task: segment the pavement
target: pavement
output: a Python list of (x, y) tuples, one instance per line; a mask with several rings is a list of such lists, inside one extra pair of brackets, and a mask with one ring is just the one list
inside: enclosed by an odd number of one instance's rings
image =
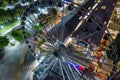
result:
[(0, 62), (0, 80), (19, 80), (18, 76), (19, 77), (21, 77), (19, 72), (21, 71), (22, 67), (22, 65), (24, 62), (27, 51), (27, 46), (26, 48), (25, 44), (19, 44), (21, 45), (17, 45), (12, 47), (6, 47), (5, 49), (5, 53), (6, 53), (2, 60)]

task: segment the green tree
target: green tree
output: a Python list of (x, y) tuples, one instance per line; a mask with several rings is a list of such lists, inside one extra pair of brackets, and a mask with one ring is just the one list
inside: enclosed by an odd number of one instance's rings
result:
[(9, 10), (0, 9), (0, 24), (5, 24), (13, 22), (16, 18), (17, 17), (21, 15), (25, 10), (25, 7), (23, 7), (19, 5), (18, 5), (14, 8), (16, 9), (11, 10), (7, 9)]
[[(12, 30), (9, 34), (16, 40), (20, 42), (24, 41), (23, 40), (23, 35), (22, 37), (23, 33), (22, 35), (22, 30), (20, 29), (16, 30)], [(28, 36), (31, 34), (27, 31), (26, 34)]]
[(0, 24), (5, 24), (12, 20), (11, 13), (11, 12), (3, 10), (5, 9), (0, 9)]
[(14, 10), (17, 15), (19, 14), (19, 15), (23, 13), (25, 11), (25, 7), (23, 7), (19, 5), (17, 5)]
[(0, 48), (3, 48), (8, 45), (9, 41), (9, 39), (8, 38), (4, 36), (0, 36)]
[(9, 1), (11, 0), (2, 0), (3, 4), (6, 5), (11, 2)]
[(17, 0), (12, 0), (13, 3), (17, 3), (19, 1)]
[(9, 3), (14, 3), (15, 4), (19, 1), (17, 0), (2, 0), (3, 4), (6, 5)]
[(23, 41), (22, 32), (21, 30), (12, 30), (9, 34), (15, 39), (20, 42), (22, 42)]

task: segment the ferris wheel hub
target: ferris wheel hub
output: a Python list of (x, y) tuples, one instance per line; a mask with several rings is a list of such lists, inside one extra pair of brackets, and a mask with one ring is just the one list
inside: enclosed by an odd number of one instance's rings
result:
[(56, 58), (57, 57), (63, 54), (64, 54), (65, 50), (66, 52), (66, 47), (65, 46), (61, 41), (57, 40), (56, 41), (54, 44), (53, 54)]

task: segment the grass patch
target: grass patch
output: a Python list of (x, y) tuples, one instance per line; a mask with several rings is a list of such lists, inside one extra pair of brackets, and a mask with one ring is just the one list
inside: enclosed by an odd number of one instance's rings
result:
[(16, 25), (20, 23), (21, 22), (17, 20), (15, 21), (14, 22), (9, 24), (3, 25), (5, 27), (0, 29), (0, 34), (3, 34), (10, 29), (16, 27)]

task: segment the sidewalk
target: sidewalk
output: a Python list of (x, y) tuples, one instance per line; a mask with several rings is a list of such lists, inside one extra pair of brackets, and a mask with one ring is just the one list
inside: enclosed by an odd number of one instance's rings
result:
[(27, 52), (27, 49), (25, 45), (24, 44), (20, 44), (20, 45), (8, 48), (8, 46), (5, 50), (5, 54), (6, 53), (3, 59), (3, 60), (0, 61), (0, 80), (18, 80), (20, 79), (15, 79), (15, 76), (18, 75), (20, 76), (20, 72), (19, 74), (20, 71), (19, 71), (21, 67), (20, 68), (20, 64), (24, 63), (25, 56)]

